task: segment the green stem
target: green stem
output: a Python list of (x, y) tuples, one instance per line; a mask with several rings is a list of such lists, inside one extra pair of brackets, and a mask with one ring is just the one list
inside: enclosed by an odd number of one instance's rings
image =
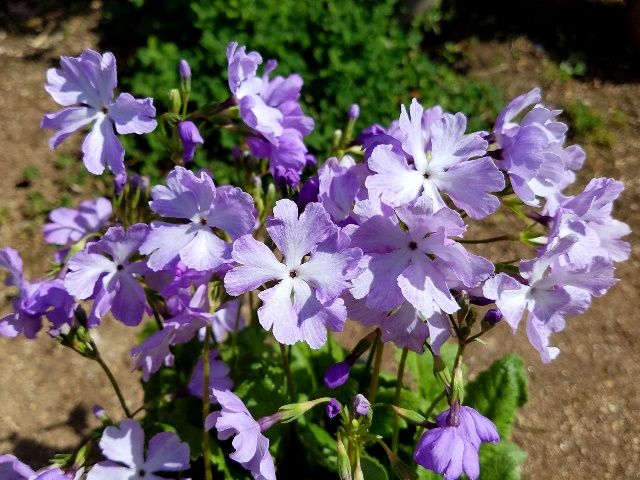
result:
[(375, 358), (374, 359), (372, 377), (369, 385), (368, 400), (373, 403), (377, 394), (378, 385), (383, 351), (384, 345), (379, 336), (378, 335), (376, 342)]
[[(405, 367), (407, 357), (408, 353), (408, 348), (403, 348), (401, 357), (398, 368), (396, 381), (396, 385), (393, 405), (399, 405)], [(398, 448), (399, 436), (399, 417), (396, 415), (394, 418), (394, 425), (392, 437), (392, 449), (393, 453), (397, 453)]]
[(459, 243), (472, 244), (477, 244), (497, 242), (500, 241), (515, 240), (514, 236), (508, 235), (501, 235), (499, 236), (491, 237), (483, 239), (479, 239), (465, 240), (466, 239), (459, 240), (458, 239)]
[(210, 393), (209, 395), (210, 376), (209, 345), (212, 331), (211, 330), (211, 324), (206, 324), (205, 334), (202, 357), (203, 363), (203, 406), (202, 411), (203, 433), (203, 458), (205, 477), (206, 480), (212, 480), (212, 475), (210, 455), (210, 438), (209, 433), (206, 428), (206, 420), (209, 414), (209, 403)]
[(295, 402), (296, 397), (295, 388), (293, 377), (291, 372), (289, 356), (287, 349), (284, 344), (279, 344), (280, 348), (281, 356), (286, 377), (288, 391), (291, 402)]
[(89, 339), (89, 344), (94, 353), (93, 357), (101, 367), (105, 373), (109, 380), (117, 396), (126, 417), (131, 418), (132, 414), (127, 405), (125, 399), (123, 395), (120, 387), (115, 377), (101, 356), (96, 344), (93, 339)]
[(444, 389), (432, 402), (429, 406), (425, 413), (424, 417), (428, 420), (430, 415), (434, 412), (433, 411), (440, 402), (446, 396), (446, 392)]

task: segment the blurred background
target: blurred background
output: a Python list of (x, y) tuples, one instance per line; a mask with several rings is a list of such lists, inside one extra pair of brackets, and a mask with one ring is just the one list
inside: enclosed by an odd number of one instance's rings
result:
[[(448, 110), (466, 112), (472, 129), (488, 129), (506, 101), (537, 86), (543, 87), (545, 103), (563, 109), (563, 119), (569, 123), (572, 142), (583, 144), (589, 156), (576, 187), (580, 189), (595, 175), (622, 179), (627, 187), (617, 206), (617, 217), (640, 230), (640, 0), (531, 0), (525, 3), (505, 0), (254, 0), (1, 0), (0, 13), (0, 245), (18, 248), (32, 277), (44, 274), (53, 250), (41, 241), (41, 226), (50, 210), (65, 205), (71, 206), (107, 187), (84, 171), (78, 157), (79, 141), (72, 137), (56, 152), (49, 151), (46, 134), (38, 128), (43, 113), (58, 109), (43, 89), (46, 69), (57, 64), (59, 55), (78, 55), (85, 47), (113, 51), (118, 59), (120, 88), (141, 96), (153, 96), (158, 104), (166, 103), (168, 89), (178, 84), (178, 59), (187, 58), (193, 70), (193, 96), (196, 103), (227, 98), (225, 47), (232, 39), (279, 61), (278, 73), (299, 72), (305, 80), (303, 105), (316, 120), (317, 129), (309, 138), (309, 146), (323, 159), (334, 129), (342, 125), (349, 104), (361, 104), (360, 128), (376, 123), (386, 125), (398, 116), (400, 105), (417, 96), (426, 107), (438, 103)], [(523, 466), (523, 479), (638, 478), (640, 467), (640, 331), (638, 318), (640, 282), (637, 235), (631, 234), (632, 258), (618, 267), (619, 284), (554, 338), (562, 353), (554, 363), (545, 367), (520, 333), (515, 338), (505, 326), (470, 351), (468, 361), (472, 375), (505, 352), (513, 350), (524, 356), (529, 372), (531, 394), (516, 423), (513, 440), (530, 454)], [(15, 454), (34, 467), (44, 466), (53, 453), (72, 450), (96, 423), (90, 412), (95, 403), (115, 413), (118, 406), (98, 367), (68, 352), (42, 333), (36, 341), (0, 339), (0, 452)], [(136, 340), (122, 325), (107, 321), (98, 329), (97, 340), (133, 406), (140, 405), (141, 393), (128, 351)], [(162, 150), (147, 140), (127, 142), (128, 161), (143, 173), (156, 177)], [(214, 169), (225, 169), (220, 146), (230, 141), (216, 132), (203, 132), (208, 143), (195, 161)], [(8, 308), (6, 294), (0, 293), (3, 313)]]

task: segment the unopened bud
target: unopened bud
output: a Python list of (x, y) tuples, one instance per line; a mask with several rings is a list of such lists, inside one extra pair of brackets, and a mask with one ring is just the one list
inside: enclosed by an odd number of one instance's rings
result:
[(482, 321), (483, 325), (486, 324), (491, 327), (495, 326), (498, 323), (503, 319), (503, 314), (499, 309), (495, 308), (490, 308), (486, 313)]
[(409, 410), (395, 405), (391, 405), (391, 407), (396, 414), (401, 418), (412, 424), (417, 425), (422, 425), (426, 422), (426, 418), (419, 413), (412, 410)]
[(348, 379), (351, 365), (349, 365), (346, 361), (342, 361), (334, 364), (329, 367), (326, 371), (324, 377), (324, 382), (328, 389), (334, 389), (344, 384)]
[(185, 59), (181, 59), (179, 63), (179, 72), (180, 76), (183, 81), (190, 79), (192, 74), (190, 66), (186, 60)]
[(329, 401), (329, 402), (326, 407), (326, 412), (327, 416), (331, 419), (335, 418), (340, 412), (342, 408), (342, 406), (338, 400), (334, 398)]
[(434, 376), (440, 380), (445, 386), (449, 385), (451, 380), (451, 376), (447, 366), (440, 355), (434, 355), (433, 372)]
[(360, 112), (360, 108), (358, 104), (354, 103), (349, 107), (348, 114), (348, 118), (350, 121), (354, 121), (359, 118)]
[(364, 395), (358, 394), (353, 398), (352, 403), (353, 409), (356, 414), (362, 416), (366, 416), (370, 413), (371, 405)]
[(179, 114), (182, 104), (181, 97), (180, 93), (178, 89), (171, 89), (169, 92), (169, 97), (170, 111), (175, 114)]
[(324, 397), (304, 402), (289, 404), (281, 406), (276, 415), (280, 415), (278, 421), (282, 421), (282, 423), (288, 423), (295, 420), (314, 407), (322, 403), (330, 402), (332, 399), (328, 397)]
[(351, 465), (347, 450), (342, 440), (342, 436), (339, 430), (337, 433), (337, 442), (336, 446), (337, 460), (338, 471), (340, 480), (352, 480)]

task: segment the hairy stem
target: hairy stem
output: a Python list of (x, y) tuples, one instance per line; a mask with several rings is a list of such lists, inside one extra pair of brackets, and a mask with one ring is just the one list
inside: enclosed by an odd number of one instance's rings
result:
[(290, 366), (289, 353), (286, 346), (282, 344), (279, 344), (280, 348), (281, 356), (286, 377), (287, 383), (287, 387), (290, 399), (294, 403), (296, 399), (295, 386)]
[(123, 395), (120, 387), (115, 377), (102, 357), (93, 339), (89, 339), (89, 344), (93, 352), (93, 357), (103, 370), (108, 378), (117, 396), (126, 417), (131, 418), (132, 414), (127, 405), (125, 399)]
[(472, 240), (464, 239), (459, 240), (458, 239), (459, 243), (472, 244), (476, 244), (489, 243), (501, 241), (516, 240), (513, 236), (509, 235), (501, 235), (499, 236), (491, 237), (483, 239), (470, 239)]
[(209, 433), (206, 428), (206, 420), (209, 414), (209, 397), (210, 373), (209, 350), (209, 346), (211, 335), (211, 326), (208, 322), (205, 328), (205, 336), (203, 346), (202, 358), (203, 364), (203, 402), (202, 413), (203, 435), (203, 458), (205, 477), (206, 480), (212, 480), (212, 475), (210, 455), (210, 438)]
[[(393, 404), (398, 405), (399, 403), (401, 392), (406, 361), (408, 353), (408, 348), (403, 348), (397, 372), (396, 384)], [(394, 425), (392, 437), (392, 449), (393, 453), (397, 453), (398, 448), (399, 436), (399, 417), (396, 415), (394, 418)]]
[(373, 364), (373, 368), (372, 377), (369, 385), (368, 400), (373, 403), (377, 394), (378, 385), (383, 351), (384, 345), (379, 335), (376, 340), (376, 345), (375, 356)]

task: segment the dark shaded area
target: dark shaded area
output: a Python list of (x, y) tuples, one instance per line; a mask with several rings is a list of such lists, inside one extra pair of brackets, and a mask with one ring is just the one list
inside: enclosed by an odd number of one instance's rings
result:
[(446, 14), (438, 35), (432, 34), (425, 39), (425, 46), (434, 56), (442, 53), (442, 47), (445, 42), (455, 42), (474, 37), (483, 40), (507, 40), (524, 35), (543, 48), (558, 64), (565, 62), (568, 69), (575, 69), (575, 77), (584, 79), (601, 78), (616, 82), (625, 82), (640, 79), (640, 0), (615, 1), (589, 0), (534, 0), (523, 2), (508, 0), (445, 0), (442, 7)]
[(84, 12), (91, 7), (91, 0), (2, 0), (0, 3), (0, 28), (12, 34), (21, 34), (38, 33), (46, 28), (50, 28), (52, 24), (59, 24), (65, 18), (71, 15), (76, 15)]
[[(58, 445), (48, 445), (32, 438), (22, 437), (18, 432), (13, 432), (5, 437), (15, 445), (12, 454), (28, 465), (35, 469), (48, 465), (50, 460), (58, 453), (65, 453), (74, 451), (79, 445), (69, 445), (62, 448)], [(79, 436), (83, 436), (87, 431), (89, 427), (88, 422), (88, 412), (86, 408), (79, 403), (70, 411), (66, 420), (46, 426), (43, 430), (54, 430), (62, 428), (70, 428)]]

